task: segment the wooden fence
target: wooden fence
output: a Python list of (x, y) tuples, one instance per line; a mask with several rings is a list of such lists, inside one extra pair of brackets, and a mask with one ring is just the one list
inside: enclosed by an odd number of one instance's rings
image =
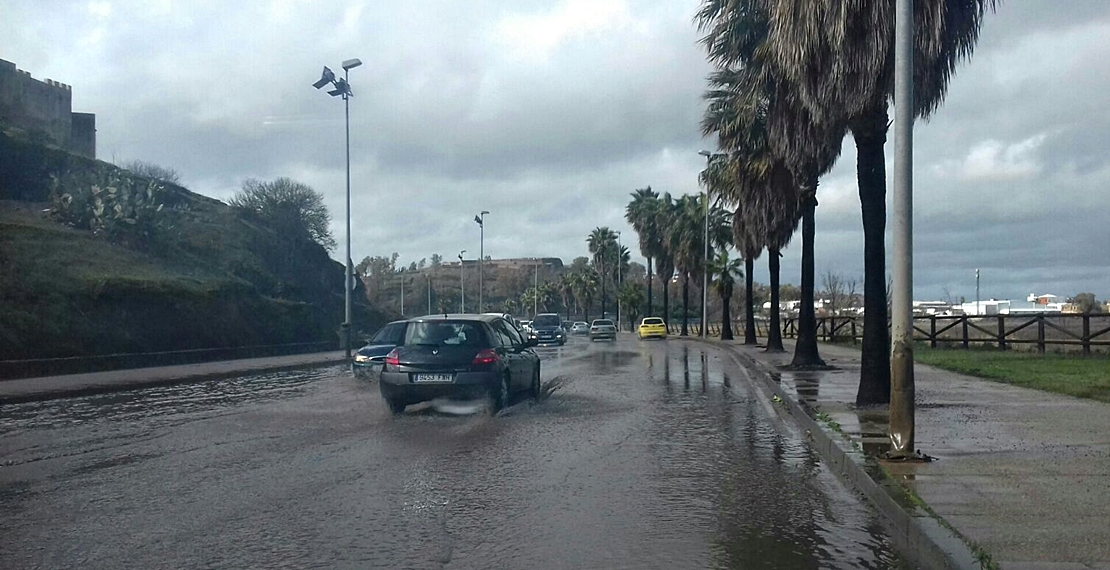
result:
[[(1050, 314), (1012, 314), (992, 316), (920, 316), (913, 319), (915, 341), (928, 342), (931, 347), (946, 346), (959, 346), (967, 349), (973, 344), (980, 346), (992, 346), (1005, 350), (1021, 345), (1032, 345), (1042, 354), (1049, 345), (1081, 350), (1084, 355), (1090, 355), (1094, 347), (1110, 347), (1110, 315)], [(859, 341), (863, 337), (863, 317), (822, 317), (817, 320), (818, 338), (825, 341)], [(783, 318), (783, 337), (797, 338), (797, 317)]]

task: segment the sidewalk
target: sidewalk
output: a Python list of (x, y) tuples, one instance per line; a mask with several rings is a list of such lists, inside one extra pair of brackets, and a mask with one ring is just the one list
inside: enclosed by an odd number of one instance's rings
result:
[(238, 376), (249, 373), (268, 372), (345, 363), (344, 351), (326, 352), (190, 364), (21, 379), (0, 381), (0, 404), (51, 399), (205, 380)]
[[(887, 472), (916, 494), (934, 512), (966, 538), (980, 546), (1002, 569), (1110, 569), (1110, 405), (973, 378), (919, 364), (915, 368), (916, 398), (916, 448), (938, 460), (919, 464), (884, 463)], [(887, 448), (887, 410), (857, 411), (854, 407), (860, 365), (859, 348), (820, 344), (821, 357), (836, 370), (816, 372), (782, 372), (776, 367), (790, 363), (794, 345), (787, 340), (787, 353), (770, 354), (729, 341), (738, 353), (763, 364), (788, 397), (838, 423), (842, 431), (872, 457)]]

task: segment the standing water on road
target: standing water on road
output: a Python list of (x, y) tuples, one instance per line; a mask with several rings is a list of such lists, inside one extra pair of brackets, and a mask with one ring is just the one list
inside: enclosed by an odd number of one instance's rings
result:
[(875, 514), (835, 480), (815, 455), (775, 417), (724, 351), (682, 341), (592, 343), (576, 338), (564, 347), (539, 349), (545, 383), (558, 378), (562, 387), (537, 404), (521, 400), (498, 416), (443, 414), (431, 406), (415, 407), (395, 419), (384, 409), (375, 385), (354, 380), (341, 368), (286, 374), (266, 382), (243, 378), (234, 390), (212, 383), (138, 392), (117, 402), (84, 399), (9, 406), (0, 422), (0, 516), (4, 521), (0, 557), (6, 567), (82, 567), (580, 568), (903, 568)]

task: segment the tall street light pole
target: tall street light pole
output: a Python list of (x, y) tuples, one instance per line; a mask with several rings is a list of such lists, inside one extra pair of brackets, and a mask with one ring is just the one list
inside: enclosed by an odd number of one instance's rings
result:
[(537, 313), (538, 301), (538, 275), (540, 260), (536, 258), (534, 278), (533, 313), (533, 319)]
[(913, 271), (912, 216), (914, 91), (913, 87), (914, 17), (912, 0), (897, 0), (895, 6), (895, 86), (894, 91), (895, 123), (895, 141), (892, 232), (894, 249), (892, 279), (892, 294), (891, 395), (889, 413), (889, 435), (891, 446), (888, 457), (900, 459), (920, 459), (921, 455), (915, 450), (915, 392), (912, 309), (912, 275)]
[(342, 325), (346, 359), (351, 357), (352, 293), (352, 279), (353, 270), (351, 254), (351, 220), (350, 213), (351, 209), (350, 170), (350, 139), (349, 116), (349, 100), (352, 95), (349, 82), (349, 70), (363, 64), (358, 58), (343, 61), (344, 78), (337, 80), (332, 70), (325, 66), (320, 79), (312, 85), (319, 90), (330, 83), (334, 90), (327, 92), (332, 96), (341, 96), (345, 104), (346, 158), (346, 253), (344, 283), (345, 311), (345, 319)]
[(431, 315), (432, 313), (431, 290), (432, 292), (431, 279), (431, 273), (426, 274), (427, 286), (427, 313), (425, 314)]
[(491, 212), (483, 210), (480, 214), (475, 216), (474, 220), (480, 227), (480, 246), (479, 269), (479, 294), (478, 313), (482, 313), (484, 305), (484, 285), (483, 281), (484, 245), (484, 215)]
[[(708, 276), (710, 260), (709, 255), (709, 195), (710, 187), (707, 178), (706, 185), (704, 212), (705, 217), (704, 230), (704, 264), (703, 275), (702, 298), (701, 324), (699, 328), (699, 336), (703, 338), (706, 337), (708, 286)], [(707, 170), (714, 154), (707, 150), (703, 150), (698, 153), (707, 158)]]
[(465, 276), (464, 255), (467, 250), (463, 249), (458, 256), (460, 263), (460, 313), (465, 313)]

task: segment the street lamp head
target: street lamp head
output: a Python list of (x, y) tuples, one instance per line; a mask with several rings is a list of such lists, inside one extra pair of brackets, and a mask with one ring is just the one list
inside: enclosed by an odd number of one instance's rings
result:
[(711, 151), (705, 150), (701, 150), (698, 154), (707, 158), (711, 157), (713, 153)]
[(321, 77), (317, 82), (313, 83), (313, 87), (317, 89), (321, 89), (328, 84), (333, 82), (335, 78), (334, 74), (332, 70), (324, 65)]
[(488, 214), (491, 212), (487, 211), (484, 210), (479, 213), (482, 215)]
[(345, 60), (342, 64), (342, 68), (345, 70), (349, 70), (356, 67), (362, 65), (361, 59), (356, 58)]

